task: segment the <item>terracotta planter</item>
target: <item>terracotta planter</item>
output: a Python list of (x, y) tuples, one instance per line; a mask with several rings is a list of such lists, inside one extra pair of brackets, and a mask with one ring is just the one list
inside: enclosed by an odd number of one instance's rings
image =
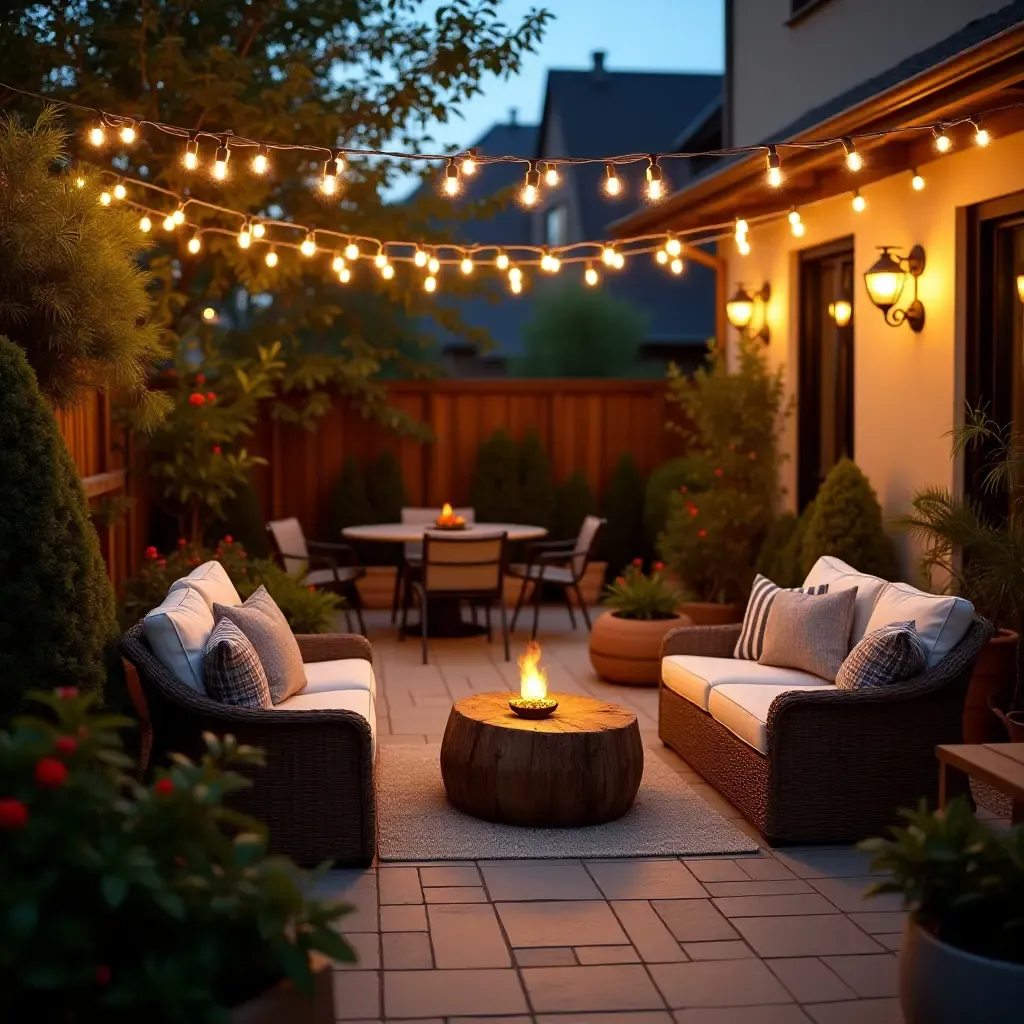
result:
[[(580, 591), (584, 602), (588, 608), (599, 603), (604, 586), (607, 572), (607, 563), (594, 561), (588, 564), (579, 585)], [(569, 595), (570, 600), (574, 607), (578, 607), (578, 602), (574, 591), (570, 590)]]
[(741, 622), (743, 617), (743, 611), (738, 604), (733, 603), (725, 604), (710, 602), (683, 602), (678, 609), (679, 613), (688, 617), (693, 625), (723, 625)]
[(357, 588), (365, 608), (370, 609), (390, 609), (392, 605), (397, 568), (393, 566), (368, 566), (366, 572), (366, 576), (356, 581)]
[(664, 619), (647, 620), (627, 619), (610, 610), (600, 615), (594, 624), (589, 639), (589, 656), (593, 668), (602, 679), (615, 683), (649, 685), (658, 684), (660, 677), (660, 647), (665, 634), (673, 629), (694, 624), (686, 615), (677, 615)]
[(1015, 674), (1018, 633), (1008, 630), (1001, 629), (982, 651), (973, 671), (966, 697), (962, 721), (963, 742), (973, 744), (1005, 741), (1005, 734), (989, 707), (1005, 692), (1012, 692)]
[(942, 942), (919, 926), (911, 916), (905, 927), (900, 953), (900, 1002), (906, 1024), (962, 1024), (969, 1021), (983, 1021), (987, 1024), (1009, 1024), (1020, 1021), (1024, 1015), (1024, 965), (993, 960), (961, 950)]
[(302, 993), (289, 981), (282, 981), (263, 994), (229, 1011), (228, 1018), (229, 1024), (334, 1024), (333, 987), (333, 968), (329, 959), (313, 953), (314, 989), (311, 999)]

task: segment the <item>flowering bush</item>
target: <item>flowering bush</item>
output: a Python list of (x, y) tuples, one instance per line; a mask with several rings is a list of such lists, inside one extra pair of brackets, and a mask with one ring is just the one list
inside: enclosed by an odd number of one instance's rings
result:
[(305, 898), (306, 877), (287, 859), (267, 856), (263, 826), (223, 805), (226, 797), (250, 784), (231, 767), (263, 763), (260, 752), (226, 737), (206, 736), (207, 752), (198, 765), (181, 756), (149, 786), (137, 782), (134, 762), (124, 754), (117, 731), (132, 721), (94, 711), (95, 698), (66, 688), (30, 697), (48, 710), (45, 717), (18, 718), (12, 732), (0, 732), (0, 902), (5, 940), (0, 945), (0, 1015), (3, 1019), (116, 1024), (224, 1021), (224, 1009), (250, 998), (286, 975), (308, 992), (312, 982), (307, 954), (316, 950), (338, 960), (354, 960), (354, 953), (333, 927), (348, 908)]
[(162, 601), (173, 582), (204, 562), (215, 559), (221, 562), (242, 598), (246, 598), (263, 584), (281, 609), (295, 633), (320, 633), (331, 631), (334, 616), (343, 606), (343, 598), (336, 594), (307, 585), (302, 577), (290, 575), (270, 560), (248, 559), (244, 546), (227, 535), (213, 551), (180, 538), (176, 550), (163, 557), (152, 545), (145, 550), (145, 559), (138, 575), (126, 581), (121, 609), (122, 624), (126, 629)]
[(646, 620), (672, 618), (683, 598), (682, 593), (670, 586), (663, 576), (664, 564), (655, 561), (650, 575), (644, 575), (642, 559), (635, 559), (613, 583), (606, 587), (602, 605), (613, 609), (620, 618)]

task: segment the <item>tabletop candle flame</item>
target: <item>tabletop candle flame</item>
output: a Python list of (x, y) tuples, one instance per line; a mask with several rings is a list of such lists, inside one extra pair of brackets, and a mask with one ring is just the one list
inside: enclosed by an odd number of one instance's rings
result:
[(531, 640), (527, 644), (525, 653), (517, 659), (520, 672), (521, 686), (520, 693), (523, 698), (536, 700), (546, 698), (548, 691), (546, 672), (539, 666), (542, 653), (540, 644)]
[(441, 512), (436, 521), (436, 525), (440, 527), (461, 527), (465, 525), (465, 518), (461, 516), (456, 515), (450, 503), (445, 502), (442, 507)]

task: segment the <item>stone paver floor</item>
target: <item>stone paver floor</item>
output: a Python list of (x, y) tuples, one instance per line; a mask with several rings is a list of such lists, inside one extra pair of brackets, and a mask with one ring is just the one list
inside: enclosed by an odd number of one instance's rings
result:
[[(870, 877), (867, 859), (852, 848), (810, 847), (773, 850), (737, 857), (571, 861), (505, 861), (380, 864), (365, 870), (336, 870), (323, 881), (322, 893), (348, 900), (356, 909), (342, 924), (359, 960), (334, 971), (337, 1021), (526, 1024), (894, 1024), (902, 1020), (897, 1001), (896, 954), (904, 918), (895, 896), (863, 897)], [(470, 693), (517, 687), (515, 659), (528, 634), (521, 630), (513, 639), (513, 662), (502, 661), (500, 642), (490, 647), (481, 639), (433, 642), (430, 665), (422, 666), (418, 641), (397, 642), (385, 612), (367, 615), (378, 675), (378, 743), (439, 743), (452, 701)], [(600, 682), (589, 667), (585, 631), (571, 632), (565, 610), (545, 608), (540, 634), (551, 690), (592, 695), (628, 706), (636, 712), (649, 756), (660, 756), (718, 811), (755, 836), (738, 812), (657, 739), (657, 689), (614, 686)]]

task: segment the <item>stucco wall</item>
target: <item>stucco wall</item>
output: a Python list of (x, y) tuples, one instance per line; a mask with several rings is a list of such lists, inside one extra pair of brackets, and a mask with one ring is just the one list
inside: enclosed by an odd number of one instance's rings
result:
[(732, 145), (758, 143), (810, 110), (955, 33), (969, 22), (1005, 6), (1007, 0), (828, 0), (791, 26), (786, 23), (791, 11), (791, 0), (732, 0)]
[[(800, 240), (792, 236), (786, 220), (750, 230), (751, 255), (742, 258), (729, 241), (722, 245), (729, 258), (730, 291), (738, 281), (754, 288), (769, 280), (772, 290), (768, 313), (772, 336), (767, 352), (772, 363), (785, 365), (787, 388), (795, 389), (798, 318), (798, 251), (853, 234), (854, 240), (855, 459), (872, 481), (888, 517), (904, 513), (914, 490), (928, 485), (957, 486), (959, 479), (949, 455), (950, 439), (944, 435), (962, 418), (965, 314), (965, 207), (1024, 189), (1024, 132), (995, 141), (984, 150), (971, 146), (919, 168), (927, 180), (922, 193), (910, 189), (910, 171), (861, 188), (868, 207), (859, 215), (852, 210), (849, 194), (800, 209), (807, 232)], [(919, 335), (906, 327), (890, 328), (868, 297), (861, 275), (877, 257), (877, 245), (891, 244), (905, 251), (916, 242), (925, 247), (928, 265), (919, 282), (919, 295), (926, 309), (926, 325)], [(784, 447), (791, 457), (782, 470), (788, 507), (795, 503), (797, 411), (786, 425)], [(911, 569), (905, 538), (898, 539), (906, 570)]]

